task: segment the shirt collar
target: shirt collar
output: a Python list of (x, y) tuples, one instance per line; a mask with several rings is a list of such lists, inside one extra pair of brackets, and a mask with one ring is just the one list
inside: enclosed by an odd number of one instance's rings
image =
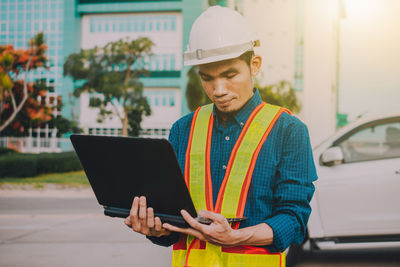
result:
[[(226, 124), (228, 126), (235, 123), (239, 125), (241, 127), (243, 127), (249, 117), (255, 108), (262, 103), (262, 101), (261, 97), (257, 88), (252, 89), (254, 93), (253, 95), (241, 109), (234, 114), (228, 120)], [(218, 120), (217, 112), (219, 111), (217, 109), (214, 104), (213, 109), (213, 113), (215, 120), (218, 126), (220, 124)]]

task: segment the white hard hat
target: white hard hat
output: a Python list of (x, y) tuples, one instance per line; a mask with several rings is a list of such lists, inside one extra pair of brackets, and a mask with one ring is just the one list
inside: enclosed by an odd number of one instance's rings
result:
[(197, 65), (220, 61), (228, 59), (236, 58), (248, 51), (253, 50), (253, 47), (259, 45), (259, 41), (248, 23), (241, 14), (229, 8), (218, 6), (212, 6), (202, 13), (196, 20), (192, 26), (188, 43), (187, 48), (183, 55), (185, 66)]

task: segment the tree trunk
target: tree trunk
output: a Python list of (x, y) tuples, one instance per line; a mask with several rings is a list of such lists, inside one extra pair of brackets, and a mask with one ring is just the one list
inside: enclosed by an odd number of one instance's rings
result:
[(124, 116), (121, 121), (122, 123), (122, 136), (128, 136), (128, 117), (127, 110), (124, 109)]

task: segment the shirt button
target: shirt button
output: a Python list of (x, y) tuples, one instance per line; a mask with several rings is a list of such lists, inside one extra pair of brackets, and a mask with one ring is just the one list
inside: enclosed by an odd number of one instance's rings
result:
[(226, 136), (225, 139), (227, 141), (231, 140), (230, 139), (229, 136)]
[(244, 125), (244, 123), (242, 122), (240, 122), (240, 126), (243, 127)]
[(228, 166), (224, 165), (221, 167), (225, 170), (228, 168), (226, 167)]

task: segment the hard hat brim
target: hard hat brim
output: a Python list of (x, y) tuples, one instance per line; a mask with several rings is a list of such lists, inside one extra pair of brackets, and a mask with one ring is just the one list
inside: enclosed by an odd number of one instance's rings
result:
[(201, 59), (198, 60), (198, 59), (186, 61), (184, 61), (184, 66), (190, 66), (199, 65), (217, 62), (232, 59), (237, 58), (243, 54), (244, 53), (248, 51), (249, 50), (241, 52), (224, 55), (216, 56), (217, 57), (212, 57)]
[(248, 51), (253, 51), (254, 46), (258, 46), (259, 42), (257, 41), (251, 41), (241, 44), (228, 46), (219, 48), (211, 49), (204, 50), (200, 49), (193, 51), (187, 51), (183, 54), (184, 62), (184, 66), (188, 66), (205, 64), (210, 63), (236, 58)]

